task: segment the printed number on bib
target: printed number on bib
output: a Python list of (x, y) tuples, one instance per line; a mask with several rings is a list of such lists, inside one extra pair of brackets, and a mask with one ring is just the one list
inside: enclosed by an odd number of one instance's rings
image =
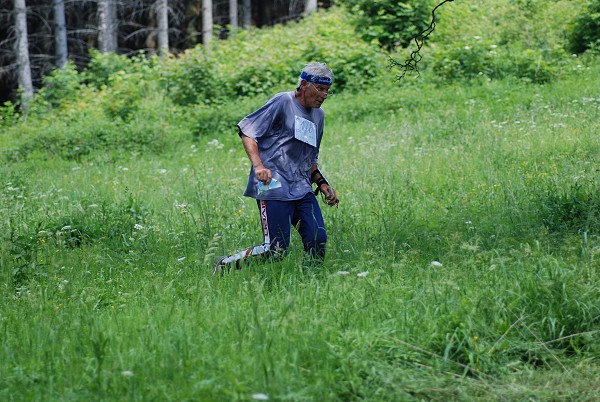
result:
[(295, 134), (295, 138), (312, 146), (315, 147), (317, 146), (316, 141), (316, 125), (312, 122), (299, 116), (295, 116), (295, 128), (294, 126)]

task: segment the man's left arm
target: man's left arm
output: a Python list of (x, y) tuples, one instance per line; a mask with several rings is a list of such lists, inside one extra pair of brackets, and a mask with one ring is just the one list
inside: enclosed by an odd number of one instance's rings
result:
[(339, 201), (333, 188), (318, 168), (318, 164), (314, 163), (311, 166), (311, 182), (317, 184), (317, 189), (316, 193), (321, 192), (323, 193), (327, 201), (328, 205), (333, 206), (338, 206)]

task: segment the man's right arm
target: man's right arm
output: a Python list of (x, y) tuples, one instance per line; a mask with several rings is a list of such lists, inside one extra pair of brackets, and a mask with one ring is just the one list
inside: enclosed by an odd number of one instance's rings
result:
[(257, 142), (253, 139), (240, 132), (240, 136), (245, 150), (252, 164), (257, 179), (267, 185), (270, 183), (272, 176), (270, 169), (266, 168), (263, 164), (260, 155)]

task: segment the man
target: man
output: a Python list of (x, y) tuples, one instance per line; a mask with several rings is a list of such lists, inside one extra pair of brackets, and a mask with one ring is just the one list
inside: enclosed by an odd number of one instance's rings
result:
[[(289, 246), (292, 225), (299, 231), (309, 263), (318, 263), (324, 259), (327, 236), (321, 211), (315, 195), (322, 191), (329, 206), (337, 206), (339, 201), (334, 191), (318, 168), (318, 159), (324, 124), (324, 111), (320, 108), (328, 96), (335, 77), (330, 69), (325, 63), (311, 62), (302, 69), (295, 91), (277, 93), (262, 107), (244, 118), (237, 125), (243, 145), (252, 165), (244, 196), (255, 198), (258, 204), (264, 235), (264, 243), (241, 251), (233, 255), (220, 257), (214, 266), (213, 273), (218, 273), (233, 266), (240, 270), (242, 261), (252, 257), (280, 257)], [(317, 184), (317, 189), (312, 192), (312, 183)]]

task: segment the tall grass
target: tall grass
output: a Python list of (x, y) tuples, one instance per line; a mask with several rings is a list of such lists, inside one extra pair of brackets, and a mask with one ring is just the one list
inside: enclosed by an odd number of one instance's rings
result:
[(1, 217), (0, 400), (189, 400), (206, 401), (270, 399), (279, 401), (520, 400), (594, 400), (600, 389), (592, 379), (598, 378), (600, 299), (597, 255), (600, 251), (597, 172), (600, 111), (600, 70), (593, 66), (545, 87), (509, 80), (443, 88), (390, 84), (361, 94), (335, 96), (326, 103), (327, 123), (320, 164), (342, 199), (338, 209), (323, 208), (330, 239), (326, 263), (318, 270), (303, 272), (300, 240), (295, 234), (290, 255), (281, 262), (254, 265), (222, 277), (213, 277), (207, 264), (217, 255), (262, 241), (255, 203), (241, 197), (249, 164), (236, 134), (180, 142), (176, 150), (157, 155), (93, 152), (80, 160), (36, 157), (2, 165)]

